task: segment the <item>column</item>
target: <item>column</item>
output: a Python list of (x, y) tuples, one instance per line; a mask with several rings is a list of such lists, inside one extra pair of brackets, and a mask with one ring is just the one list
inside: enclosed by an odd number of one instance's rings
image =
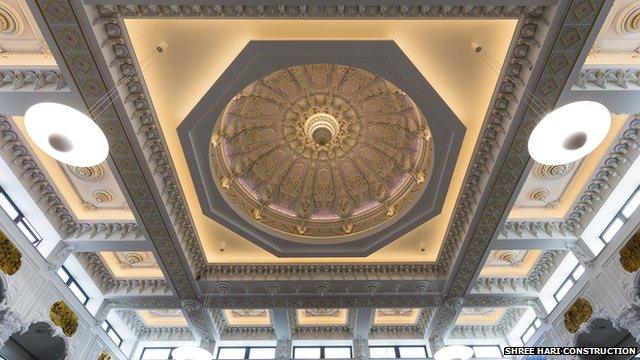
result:
[(280, 360), (292, 359), (292, 340), (290, 339), (278, 339), (276, 343), (276, 352), (275, 359)]
[(354, 359), (358, 360), (362, 360), (369, 359), (370, 357), (368, 340), (366, 339), (358, 339), (354, 338), (353, 341), (353, 355)]

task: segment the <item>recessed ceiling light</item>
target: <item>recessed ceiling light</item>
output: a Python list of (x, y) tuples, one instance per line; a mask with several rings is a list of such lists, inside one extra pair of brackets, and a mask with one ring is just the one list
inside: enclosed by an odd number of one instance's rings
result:
[(38, 147), (48, 155), (60, 162), (74, 166), (83, 167), (95, 166), (103, 162), (107, 156), (110, 149), (105, 135), (95, 122), (83, 113), (71, 107), (62, 104), (47, 102), (32, 105), (25, 113), (25, 126), (28, 134)]
[(580, 159), (592, 152), (606, 137), (611, 124), (611, 114), (605, 106), (597, 102), (589, 101), (578, 101), (563, 106), (547, 114), (534, 129), (528, 141), (528, 150), (530, 155), (536, 162), (546, 165), (558, 165), (570, 163)]
[(461, 345), (452, 345), (439, 349), (434, 355), (434, 360), (466, 360), (471, 358), (475, 354), (472, 348), (467, 346)]
[(194, 346), (182, 346), (182, 347), (175, 348), (171, 354), (173, 359), (178, 360), (209, 360), (213, 359), (213, 355), (208, 351), (200, 347)]

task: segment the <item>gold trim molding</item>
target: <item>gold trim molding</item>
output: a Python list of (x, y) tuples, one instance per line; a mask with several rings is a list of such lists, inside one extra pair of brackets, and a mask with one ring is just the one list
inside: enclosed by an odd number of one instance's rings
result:
[(18, 250), (13, 244), (6, 236), (4, 233), (0, 232), (0, 270), (8, 275), (13, 275), (20, 269), (21, 265), (21, 254)]
[(588, 321), (591, 317), (593, 313), (593, 309), (589, 301), (583, 298), (578, 298), (564, 314), (564, 323), (565, 327), (569, 332), (573, 334), (577, 332), (581, 324)]
[(74, 311), (63, 301), (57, 301), (51, 306), (49, 315), (53, 323), (61, 328), (62, 328), (64, 334), (68, 337), (73, 336), (77, 330), (78, 326), (78, 318)]

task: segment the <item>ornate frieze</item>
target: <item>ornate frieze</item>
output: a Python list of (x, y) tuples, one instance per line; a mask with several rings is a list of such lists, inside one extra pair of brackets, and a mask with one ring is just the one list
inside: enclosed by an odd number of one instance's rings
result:
[(425, 5), (415, 6), (404, 5), (398, 6), (386, 6), (358, 5), (354, 6), (340, 5), (246, 5), (239, 6), (229, 5), (155, 5), (128, 5), (124, 6), (108, 5), (100, 6), (100, 13), (111, 15), (115, 13), (123, 17), (138, 16), (148, 17), (152, 16), (173, 17), (203, 17), (207, 18), (222, 17), (231, 18), (235, 17), (244, 18), (305, 18), (309, 17), (328, 18), (378, 18), (382, 17), (397, 18), (432, 18), (451, 17), (455, 18), (464, 17), (495, 17), (518, 18), (533, 10), (526, 6), (429, 6)]
[[(372, 337), (377, 339), (386, 338), (401, 338), (406, 337), (423, 338), (425, 334), (433, 311), (432, 309), (425, 308), (419, 310), (420, 312), (414, 324), (406, 325), (372, 325), (370, 329), (370, 333)], [(399, 309), (402, 310), (412, 310), (410, 309)]]
[(57, 70), (0, 70), (0, 91), (5, 91), (8, 89), (15, 91), (21, 90), (36, 91), (67, 91), (69, 90), (65, 81), (61, 73)]
[(602, 89), (613, 89), (617, 90), (626, 89), (635, 89), (640, 87), (640, 70), (634, 69), (583, 69), (578, 76), (575, 85), (576, 86), (582, 89), (587, 89), (592, 86)]

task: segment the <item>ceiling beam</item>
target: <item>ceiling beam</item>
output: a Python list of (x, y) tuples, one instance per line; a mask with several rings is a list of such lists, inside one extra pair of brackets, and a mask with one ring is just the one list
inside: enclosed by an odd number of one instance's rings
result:
[[(500, 235), (513, 205), (533, 164), (526, 148), (526, 144), (530, 134), (541, 117), (538, 111), (532, 107), (530, 102), (524, 101), (511, 110), (513, 115), (512, 122), (507, 131), (502, 148), (496, 156), (495, 169), (481, 195), (479, 209), (472, 217), (463, 245), (445, 290), (448, 305), (438, 310), (441, 314), (435, 322), (430, 335), (430, 341), (436, 348), (443, 345), (443, 340), (449, 333), (457, 316), (462, 299), (471, 289), (474, 280), (479, 274), (490, 243)], [(530, 92), (548, 108), (554, 108), (564, 90), (574, 84), (571, 77), (577, 77), (581, 67), (614, 1), (588, 2), (574, 0), (559, 3), (554, 15), (546, 29), (541, 23), (537, 24), (539, 34), (547, 33), (527, 80), (522, 80), (525, 85), (524, 91)], [(571, 39), (571, 47), (566, 42), (568, 33), (575, 34)], [(589, 17), (583, 14), (576, 20), (576, 14), (580, 14), (587, 10)], [(563, 63), (557, 61), (561, 56)]]
[[(401, 5), (406, 6), (552, 6), (557, 4), (558, 0), (452, 0), (433, 0), (429, 1), (409, 0), (400, 1), (400, 0), (371, 0), (366, 2), (367, 6), (397, 6)], [(143, 5), (156, 5), (161, 4), (169, 6), (180, 5), (200, 5), (208, 3), (204, 0), (137, 0), (136, 3)], [(217, 5), (238, 6), (264, 5), (264, 1), (256, 0), (241, 1), (235, 0), (224, 0), (215, 2)], [(85, 4), (96, 5), (130, 5), (132, 0), (84, 0)], [(357, 0), (343, 0), (335, 4), (347, 6), (358, 6), (363, 4), (364, 2)], [(283, 0), (276, 3), (280, 5), (296, 6), (300, 4), (300, 1)]]

